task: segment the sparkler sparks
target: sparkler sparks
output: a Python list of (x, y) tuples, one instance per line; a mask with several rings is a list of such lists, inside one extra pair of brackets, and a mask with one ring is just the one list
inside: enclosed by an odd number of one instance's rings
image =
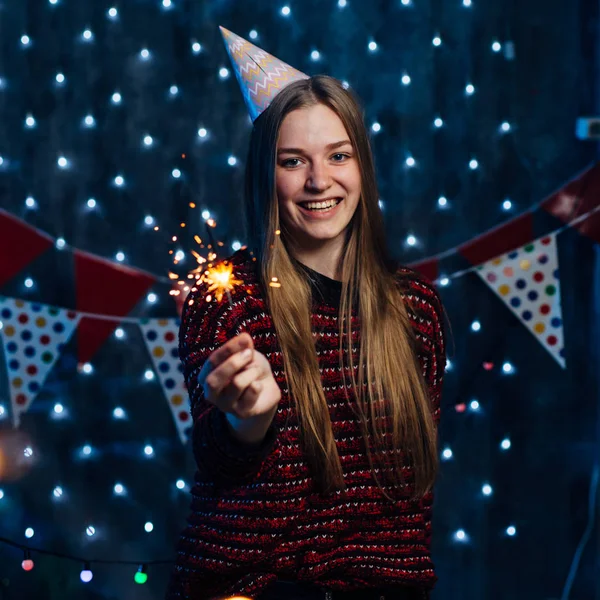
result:
[(243, 282), (235, 278), (233, 274), (233, 265), (223, 262), (216, 266), (206, 270), (201, 279), (209, 285), (207, 292), (214, 292), (214, 295), (218, 302), (221, 302), (223, 295), (226, 294), (231, 305), (231, 297), (230, 293), (236, 285), (241, 285)]

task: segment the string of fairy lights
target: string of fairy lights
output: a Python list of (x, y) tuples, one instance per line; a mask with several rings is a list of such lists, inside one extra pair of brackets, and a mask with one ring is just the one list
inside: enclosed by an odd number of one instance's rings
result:
[(23, 559), (20, 565), (24, 571), (29, 572), (34, 569), (35, 563), (32, 557), (32, 553), (50, 556), (76, 562), (81, 565), (80, 580), (84, 583), (92, 582), (93, 576), (92, 566), (95, 564), (135, 566), (138, 567), (134, 574), (134, 579), (135, 583), (142, 585), (146, 583), (148, 579), (148, 571), (150, 566), (157, 565), (169, 565), (174, 563), (173, 559), (143, 561), (113, 560), (99, 559), (89, 560), (66, 553), (51, 551), (18, 543), (4, 537), (0, 537), (0, 542), (12, 547), (17, 548), (23, 552)]

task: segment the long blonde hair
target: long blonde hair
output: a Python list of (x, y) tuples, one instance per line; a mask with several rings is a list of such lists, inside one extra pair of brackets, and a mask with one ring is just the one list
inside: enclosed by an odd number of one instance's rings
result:
[[(347, 399), (360, 424), (371, 471), (384, 496), (393, 502), (377, 477), (369, 440), (373, 441), (380, 469), (391, 462), (383, 460), (386, 454), (393, 460), (392, 486), (407, 484), (401, 470), (409, 463), (414, 469), (414, 499), (419, 498), (432, 488), (438, 467), (436, 431), (427, 390), (417, 357), (417, 347), (398, 280), (391, 271), (383, 221), (379, 206), (374, 164), (367, 132), (358, 102), (337, 80), (326, 76), (316, 76), (290, 85), (278, 94), (270, 106), (255, 122), (251, 138), (246, 170), (245, 206), (249, 245), (256, 255), (264, 291), (280, 345), (289, 393), (295, 403), (299, 421), (301, 441), (312, 473), (322, 493), (345, 490), (342, 468), (331, 425), (329, 409), (322, 385), (311, 322), (311, 288), (306, 274), (291, 260), (293, 243), (280, 219), (275, 183), (276, 151), (280, 127), (286, 115), (294, 110), (321, 103), (333, 110), (344, 124), (356, 153), (362, 180), (361, 198), (348, 229), (341, 267), (342, 289), (339, 313), (340, 339), (339, 358)], [(360, 344), (357, 378), (354, 371), (351, 322), (353, 305), (356, 309), (360, 328)], [(351, 384), (356, 400), (355, 405), (348, 395), (347, 368), (351, 375)], [(268, 285), (274, 275), (283, 284), (278, 289)], [(391, 435), (384, 435), (383, 420), (391, 422)], [(344, 339), (348, 350), (344, 355)]]

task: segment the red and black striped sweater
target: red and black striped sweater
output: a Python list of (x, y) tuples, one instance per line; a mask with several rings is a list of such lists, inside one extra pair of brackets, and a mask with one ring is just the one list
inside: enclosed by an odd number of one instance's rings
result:
[[(437, 581), (430, 555), (431, 523), (433, 495), (429, 493), (420, 501), (409, 500), (411, 484), (394, 503), (386, 499), (377, 487), (371, 474), (357, 420), (345, 398), (339, 367), (339, 342), (338, 315), (341, 284), (305, 267), (313, 289), (312, 322), (324, 390), (330, 409), (331, 421), (347, 489), (346, 500), (338, 494), (322, 496), (316, 490), (299, 442), (298, 424), (285, 381), (280, 350), (274, 326), (266, 306), (255, 264), (247, 251), (241, 249), (231, 257), (235, 277), (243, 282), (229, 300), (205, 302), (207, 291), (200, 286), (186, 301), (180, 331), (180, 353), (190, 397), (194, 422), (192, 439), (197, 468), (188, 523), (180, 538), (176, 562), (167, 593), (167, 600), (224, 598), (237, 595), (255, 597), (279, 577), (344, 590), (386, 586), (407, 586), (430, 590)], [(266, 355), (283, 394), (276, 415), (263, 444), (252, 447), (231, 438), (222, 412), (204, 400), (202, 388), (195, 381), (207, 357), (224, 342), (243, 332), (251, 333), (256, 349)], [(419, 359), (429, 389), (434, 420), (439, 424), (441, 388), (445, 366), (445, 355), (441, 303), (434, 288), (411, 270), (399, 267), (396, 271), (420, 350)]]

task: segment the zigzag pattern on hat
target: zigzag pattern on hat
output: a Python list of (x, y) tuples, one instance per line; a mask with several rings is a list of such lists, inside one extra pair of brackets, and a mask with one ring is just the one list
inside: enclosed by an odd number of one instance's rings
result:
[(291, 83), (303, 79), (307, 79), (309, 76), (301, 72), (233, 33), (220, 26), (221, 32), (247, 106), (251, 118), (253, 122), (271, 103), (275, 96)]

